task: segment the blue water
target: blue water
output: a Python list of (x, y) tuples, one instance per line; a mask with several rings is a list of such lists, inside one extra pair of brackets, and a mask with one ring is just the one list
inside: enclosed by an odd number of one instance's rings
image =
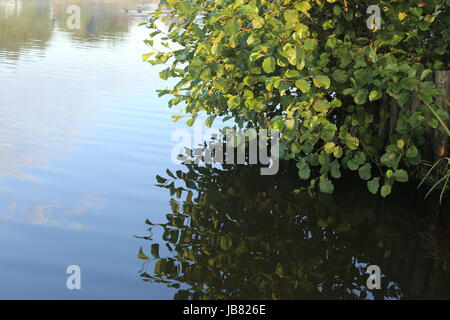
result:
[[(145, 28), (136, 26), (147, 17), (132, 10), (145, 1), (86, 1), (80, 2), (83, 32), (68, 29), (63, 23), (66, 16), (65, 6), (74, 2), (42, 0), (0, 1), (0, 299), (27, 298), (116, 298), (159, 299), (173, 297), (172, 290), (160, 285), (143, 283), (139, 276), (141, 263), (136, 257), (140, 241), (132, 236), (145, 233), (145, 218), (157, 218), (169, 209), (166, 193), (154, 186), (156, 174), (173, 165), (170, 160), (172, 122), (166, 99), (158, 98), (156, 89), (167, 86), (157, 77), (160, 69), (141, 62), (141, 55), (150, 51), (142, 42), (149, 33)], [(70, 265), (80, 265), (82, 290), (66, 289), (66, 268)], [(131, 8), (130, 12), (124, 13), (122, 8)], [(85, 27), (91, 30), (83, 34)]]

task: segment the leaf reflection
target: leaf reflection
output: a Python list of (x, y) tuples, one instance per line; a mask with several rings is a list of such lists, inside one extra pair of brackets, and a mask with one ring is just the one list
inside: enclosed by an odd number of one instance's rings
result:
[[(346, 184), (338, 186), (333, 195), (318, 194), (313, 197), (305, 192), (291, 192), (298, 187), (296, 168), (283, 162), (278, 176), (260, 176), (258, 166), (224, 166), (219, 168), (210, 166), (186, 165), (184, 169), (157, 177), (158, 186), (169, 190), (171, 211), (166, 217), (167, 223), (157, 224), (147, 221), (151, 231), (162, 227), (162, 239), (148, 239), (152, 244), (143, 251), (153, 260), (145, 262), (141, 277), (146, 281), (165, 283), (170, 287), (179, 288), (174, 299), (396, 299), (449, 295), (433, 285), (442, 274), (434, 268), (432, 260), (424, 257), (421, 241), (417, 236), (417, 219), (410, 214), (425, 212), (426, 204), (415, 202), (396, 201), (392, 199), (406, 199), (407, 195), (382, 200), (368, 194), (364, 186), (346, 178)], [(372, 264), (379, 265), (383, 274), (381, 290), (367, 290), (365, 269)]]

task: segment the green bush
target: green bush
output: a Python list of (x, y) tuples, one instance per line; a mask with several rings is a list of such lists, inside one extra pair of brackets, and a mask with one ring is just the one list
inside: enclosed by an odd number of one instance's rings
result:
[[(433, 70), (449, 70), (450, 16), (450, 0), (428, 1), (424, 4), (407, 0), (372, 1), (336, 0), (319, 1), (219, 0), (200, 0), (196, 1), (166, 0), (161, 5), (160, 10), (150, 15), (147, 25), (152, 31), (150, 38), (160, 37), (167, 50), (144, 55), (144, 59), (153, 64), (165, 64), (169, 67), (160, 73), (161, 79), (179, 78), (179, 82), (170, 89), (160, 91), (160, 95), (171, 94), (170, 107), (180, 103), (190, 118), (186, 123), (191, 126), (199, 114), (207, 113), (206, 124), (210, 126), (216, 117), (223, 119), (233, 118), (240, 127), (272, 128), (281, 131), (281, 157), (296, 160), (300, 178), (309, 181), (311, 186), (318, 186), (322, 192), (331, 193), (334, 189), (332, 179), (341, 178), (341, 170), (356, 171), (367, 184), (369, 191), (375, 194), (379, 192), (384, 197), (390, 193), (395, 182), (405, 182), (422, 162), (426, 131), (439, 125), (422, 102), (433, 104), (433, 98), (439, 94), (431, 78)], [(366, 11), (369, 5), (378, 5), (381, 10), (381, 29), (368, 29), (367, 21), (370, 16)], [(168, 28), (162, 28), (159, 19), (173, 21)], [(439, 108), (440, 117), (448, 120), (448, 113)], [(145, 40), (150, 46), (154, 39)]]

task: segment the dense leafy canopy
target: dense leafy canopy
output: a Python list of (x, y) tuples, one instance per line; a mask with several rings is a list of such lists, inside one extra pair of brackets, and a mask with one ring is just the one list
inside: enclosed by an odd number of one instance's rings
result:
[[(173, 95), (169, 106), (181, 104), (192, 118), (187, 121), (189, 126), (201, 112), (208, 114), (207, 124), (211, 125), (216, 117), (224, 119), (233, 118), (240, 127), (274, 128), (282, 132), (281, 154), (284, 159), (295, 159), (300, 178), (309, 181), (311, 186), (318, 186), (322, 192), (331, 193), (334, 188), (332, 179), (341, 178), (341, 169), (357, 172), (372, 194), (380, 193), (384, 197), (390, 193), (395, 182), (405, 182), (426, 156), (426, 142), (424, 137), (429, 127), (436, 128), (439, 122), (426, 111), (425, 103), (433, 106), (443, 119), (448, 119), (448, 114), (433, 103), (439, 92), (435, 87), (432, 77), (434, 70), (449, 70), (450, 18), (450, 0), (436, 0), (423, 3), (407, 0), (372, 1), (334, 0), (295, 1), (247, 0), (168, 0), (163, 2), (160, 10), (150, 16), (147, 26), (152, 29), (151, 38), (160, 37), (168, 50), (144, 55), (144, 59), (154, 64), (169, 64), (160, 74), (163, 79), (172, 77), (181, 79), (174, 87), (160, 93)], [(370, 15), (365, 12), (370, 5), (378, 5), (381, 10), (381, 27), (369, 30), (367, 21)], [(159, 20), (175, 19), (167, 30), (160, 27)], [(152, 39), (146, 42), (153, 45)]]

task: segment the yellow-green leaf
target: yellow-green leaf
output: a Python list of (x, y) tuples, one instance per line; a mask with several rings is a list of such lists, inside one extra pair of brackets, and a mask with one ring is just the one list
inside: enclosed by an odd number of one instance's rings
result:
[(351, 134), (347, 133), (345, 136), (344, 141), (345, 144), (349, 149), (353, 150), (357, 149), (359, 145), (359, 141), (358, 138), (352, 136)]
[(322, 87), (326, 89), (328, 89), (330, 86), (330, 80), (328, 76), (322, 75), (318, 75), (313, 78), (313, 82), (316, 87)]

